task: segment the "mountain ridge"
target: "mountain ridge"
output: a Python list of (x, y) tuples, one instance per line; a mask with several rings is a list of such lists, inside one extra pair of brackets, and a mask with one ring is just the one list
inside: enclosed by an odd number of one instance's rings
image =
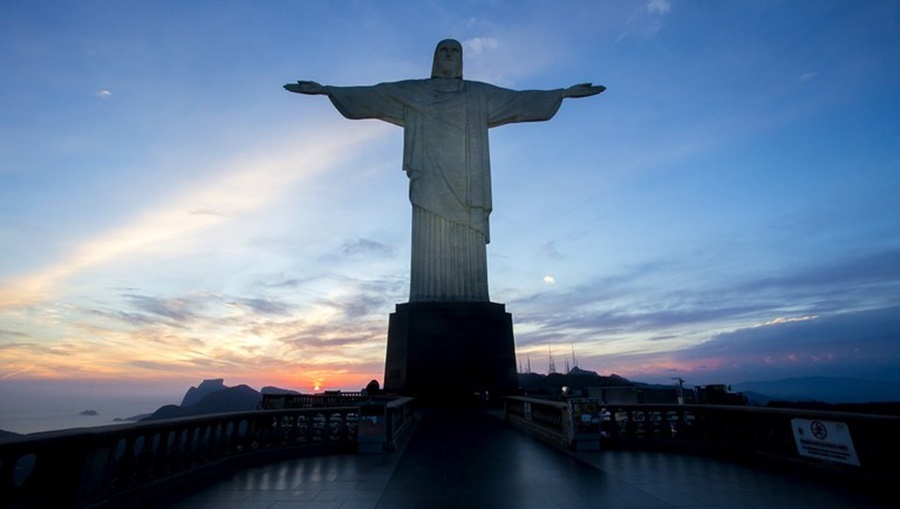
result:
[(141, 419), (142, 422), (164, 419), (196, 416), (208, 414), (243, 411), (251, 411), (257, 409), (261, 400), (261, 393), (246, 385), (240, 385), (233, 387), (227, 387), (222, 384), (223, 389), (208, 392), (195, 402), (194, 397), (188, 398), (188, 394), (197, 395), (197, 391), (191, 392), (195, 388), (191, 387), (185, 397), (191, 404), (187, 406), (181, 405), (166, 405), (161, 407), (148, 417)]
[[(762, 404), (775, 400), (790, 401), (819, 401), (832, 404), (845, 403), (867, 403), (900, 401), (900, 382), (840, 377), (808, 376), (810, 377), (794, 377), (764, 381), (747, 381), (731, 385), (734, 391), (744, 393), (753, 403)], [(768, 401), (762, 402), (767, 397)]]

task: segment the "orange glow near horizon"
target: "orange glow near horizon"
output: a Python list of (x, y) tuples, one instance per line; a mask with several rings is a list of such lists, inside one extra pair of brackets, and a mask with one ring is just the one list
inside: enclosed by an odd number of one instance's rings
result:
[(365, 387), (373, 379), (381, 381), (381, 374), (363, 371), (348, 372), (344, 369), (329, 370), (320, 368), (314, 375), (307, 374), (299, 376), (295, 373), (273, 372), (264, 374), (241, 372), (233, 372), (225, 374), (203, 373), (159, 376), (124, 374), (117, 372), (82, 371), (77, 373), (53, 373), (41, 370), (11, 372), (0, 375), (0, 384), (7, 382), (56, 382), (60, 383), (73, 382), (95, 383), (102, 386), (121, 384), (136, 387), (148, 387), (159, 388), (170, 387), (185, 390), (191, 386), (198, 386), (203, 380), (223, 378), (226, 386), (247, 385), (256, 390), (269, 386), (307, 393), (313, 391), (332, 390), (355, 391)]

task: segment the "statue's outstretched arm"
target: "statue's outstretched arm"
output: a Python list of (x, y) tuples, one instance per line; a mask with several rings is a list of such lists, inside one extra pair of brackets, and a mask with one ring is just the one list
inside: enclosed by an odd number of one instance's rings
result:
[(594, 85), (591, 83), (584, 83), (575, 85), (563, 90), (563, 98), (575, 98), (591, 96), (599, 94), (606, 90), (606, 87), (599, 85)]
[(313, 81), (298, 81), (295, 83), (284, 84), (284, 88), (289, 91), (296, 93), (311, 95), (328, 95), (328, 87)]

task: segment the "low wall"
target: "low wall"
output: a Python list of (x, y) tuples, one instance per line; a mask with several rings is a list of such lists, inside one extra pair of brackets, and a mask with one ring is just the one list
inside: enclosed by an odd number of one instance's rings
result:
[(564, 402), (522, 397), (508, 397), (505, 401), (506, 419), (513, 425), (556, 445), (564, 447), (574, 446), (574, 438), (571, 425), (572, 421), (568, 404)]
[[(273, 410), (221, 414), (92, 428), (84, 428), (35, 434), (3, 440), (0, 444), (0, 508), (27, 507), (91, 507), (152, 505), (152, 497), (209, 476), (257, 462), (304, 455), (357, 452), (359, 406)], [(384, 402), (386, 425), (383, 449), (391, 449), (412, 421), (411, 397)]]
[(401, 397), (386, 403), (385, 410), (386, 429), (385, 436), (385, 450), (392, 450), (396, 449), (399, 443), (412, 428), (414, 420), (413, 409), (413, 404), (414, 398), (406, 397)]
[(599, 402), (582, 399), (559, 400), (513, 397), (506, 400), (506, 417), (511, 424), (555, 444), (574, 449), (631, 448), (751, 455), (793, 465), (806, 466), (863, 479), (889, 483), (900, 477), (900, 417), (848, 413), (717, 405), (603, 405)]

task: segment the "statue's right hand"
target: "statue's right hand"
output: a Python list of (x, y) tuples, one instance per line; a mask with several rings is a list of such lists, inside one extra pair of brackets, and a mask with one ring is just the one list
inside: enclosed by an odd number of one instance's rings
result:
[(318, 83), (313, 81), (298, 81), (295, 83), (291, 83), (284, 85), (285, 89), (292, 92), (311, 95), (327, 94), (325, 87)]

